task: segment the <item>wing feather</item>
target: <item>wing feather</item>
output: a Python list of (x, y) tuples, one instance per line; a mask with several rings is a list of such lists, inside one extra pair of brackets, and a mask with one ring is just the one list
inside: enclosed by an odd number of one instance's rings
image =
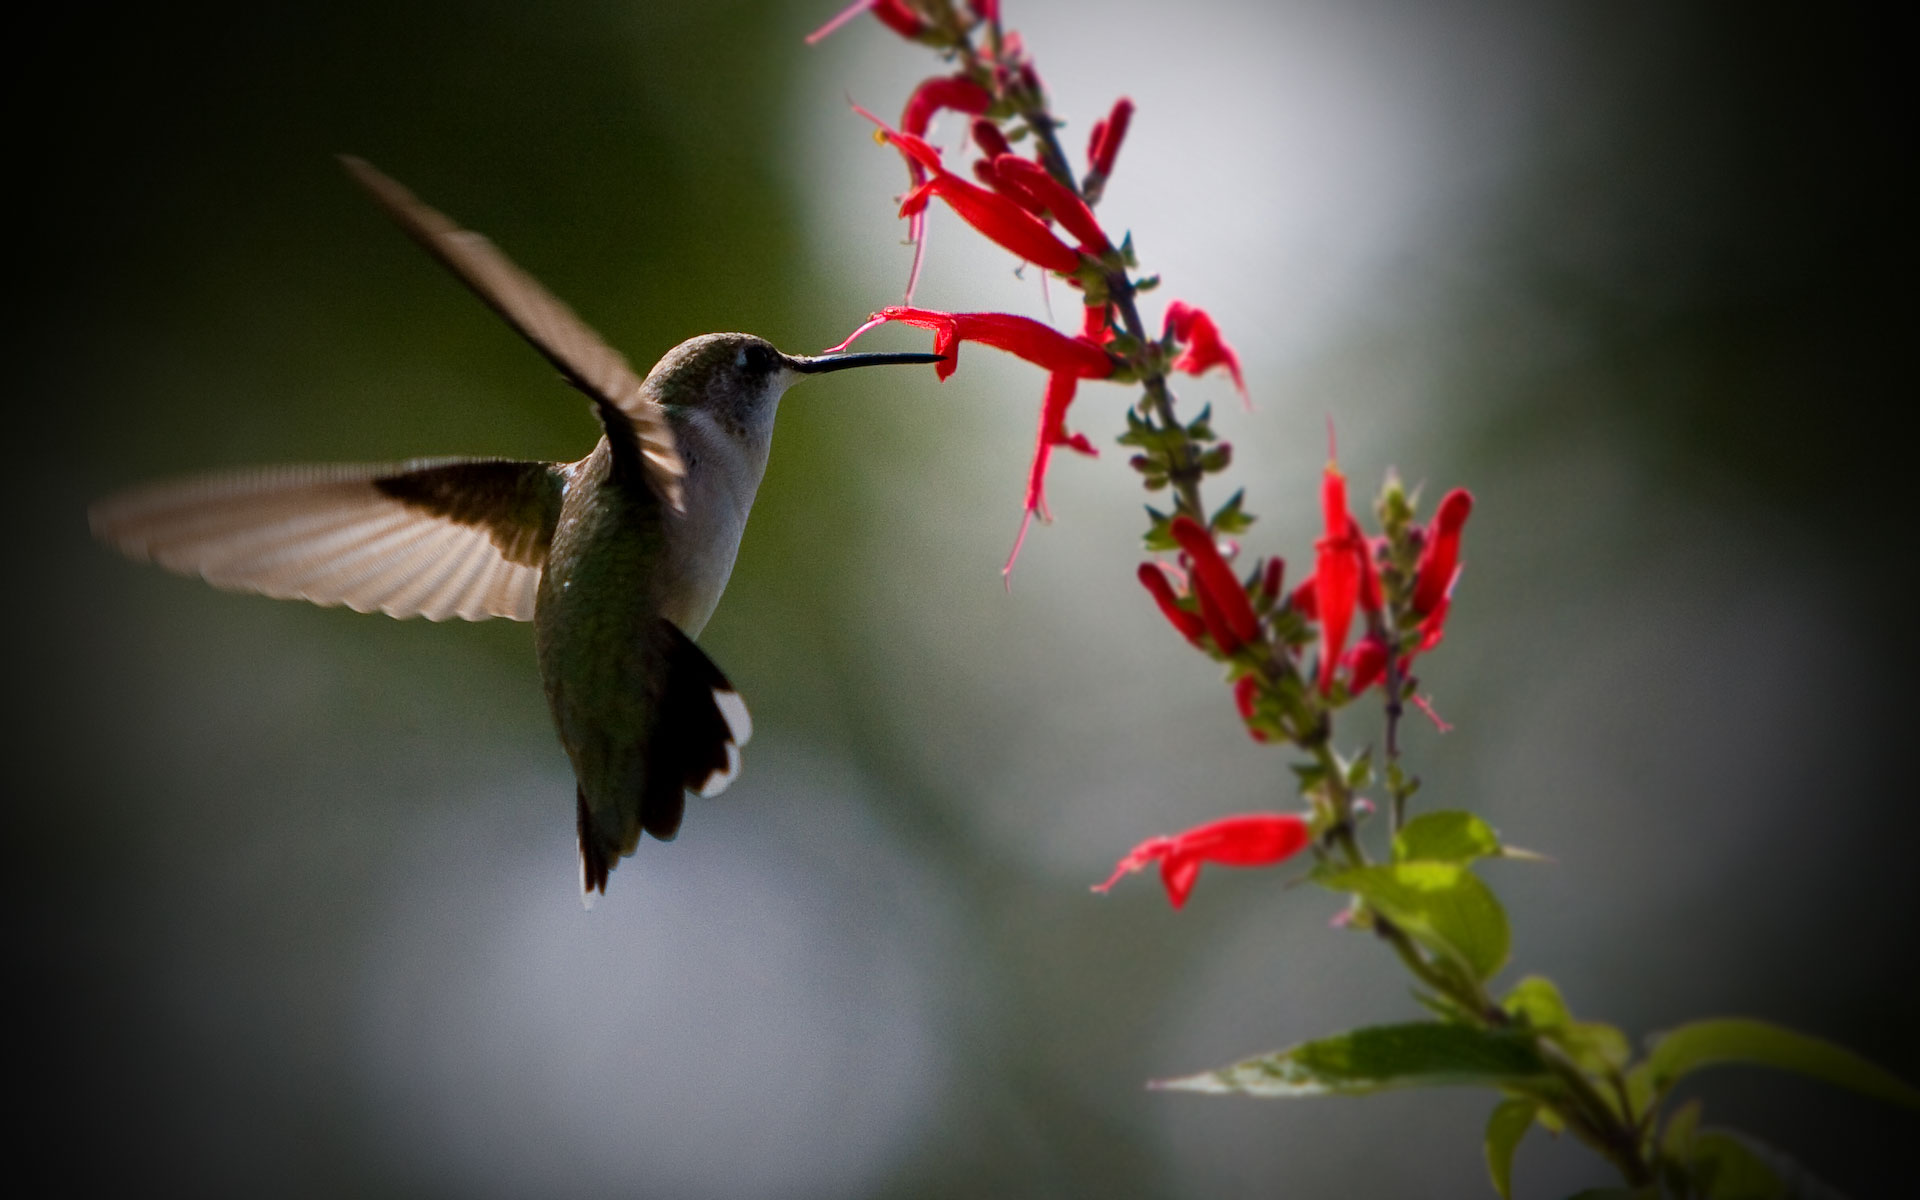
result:
[(686, 471), (662, 408), (642, 395), (641, 378), (625, 359), (567, 306), (481, 234), (466, 230), (362, 159), (342, 155), (343, 166), (406, 233), (444, 265), (556, 367), (568, 381), (602, 406), (609, 406), (627, 419), (623, 422), (600, 413), (609, 437), (632, 437), (650, 484), (661, 500), (678, 511), (682, 507), (681, 487)]
[(480, 459), (436, 459), (400, 464), (270, 468), (173, 481), (122, 493), (97, 503), (88, 514), (94, 535), (137, 560), (202, 577), (217, 587), (407, 617), (528, 620), (565, 487), (565, 472), (554, 464)]

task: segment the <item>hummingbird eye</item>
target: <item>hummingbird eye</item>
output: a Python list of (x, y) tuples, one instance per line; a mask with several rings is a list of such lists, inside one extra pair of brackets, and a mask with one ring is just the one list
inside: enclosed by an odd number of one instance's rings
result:
[(769, 346), (761, 343), (749, 343), (741, 348), (736, 357), (736, 367), (750, 376), (763, 376), (771, 374), (778, 365), (775, 353)]

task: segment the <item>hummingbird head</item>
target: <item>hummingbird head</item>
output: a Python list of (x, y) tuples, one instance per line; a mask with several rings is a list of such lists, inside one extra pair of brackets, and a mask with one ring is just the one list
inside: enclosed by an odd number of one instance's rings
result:
[(642, 389), (669, 410), (700, 411), (737, 438), (769, 435), (780, 399), (785, 390), (804, 376), (860, 366), (926, 364), (941, 361), (944, 356), (925, 353), (858, 353), (805, 356), (787, 355), (762, 338), (744, 333), (715, 333), (688, 339), (664, 355), (648, 374)]

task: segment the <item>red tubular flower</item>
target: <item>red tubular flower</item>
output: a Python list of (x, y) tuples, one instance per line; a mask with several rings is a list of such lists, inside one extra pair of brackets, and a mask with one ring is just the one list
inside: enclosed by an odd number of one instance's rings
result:
[(1163, 323), (1163, 338), (1170, 335), (1184, 348), (1171, 365), (1172, 369), (1198, 376), (1214, 366), (1226, 366), (1243, 401), (1248, 395), (1237, 353), (1225, 342), (1211, 318), (1204, 311), (1177, 299), (1168, 305)]
[(870, 11), (883, 23), (904, 38), (917, 39), (929, 30), (927, 23), (902, 0), (857, 0), (805, 38), (806, 45), (815, 44), (864, 12)]
[(1069, 276), (1077, 272), (1082, 261), (1078, 252), (1059, 240), (1043, 223), (1013, 200), (961, 178), (944, 167), (938, 151), (918, 136), (892, 129), (869, 111), (856, 105), (855, 110), (879, 126), (881, 138), (895, 145), (909, 161), (931, 173), (931, 177), (914, 187), (901, 202), (900, 216), (914, 217), (924, 210), (931, 195), (939, 195), (964, 222), (1024, 260)]
[(1322, 635), (1320, 689), (1323, 695), (1329, 692), (1359, 598), (1362, 546), (1355, 546), (1352, 520), (1348, 512), (1345, 478), (1330, 461), (1323, 476), (1322, 497), (1326, 534), (1316, 542), (1315, 602)]
[(935, 331), (934, 352), (948, 356), (935, 370), (943, 381), (957, 369), (958, 344), (963, 341), (981, 342), (1009, 352), (1049, 370), (1049, 380), (1030, 470), (1022, 524), (1003, 574), (1009, 576), (1034, 514), (1045, 514), (1044, 481), (1053, 446), (1062, 445), (1091, 456), (1097, 452), (1085, 435), (1067, 433), (1064, 420), (1081, 378), (1108, 378), (1115, 369), (1115, 361), (1092, 339), (1067, 336), (1036, 320), (1006, 313), (951, 313), (893, 305), (877, 313), (833, 350), (843, 349), (861, 334), (878, 325), (896, 320)]
[(917, 86), (905, 105), (901, 118), (901, 127), (904, 132), (924, 138), (933, 117), (944, 108), (975, 115), (984, 113), (991, 107), (992, 97), (985, 89), (965, 75), (929, 78)]
[(1206, 629), (1203, 620), (1197, 615), (1181, 607), (1164, 568), (1155, 563), (1142, 563), (1138, 569), (1137, 575), (1143, 586), (1147, 589), (1166, 618), (1182, 636), (1195, 643)]
[(877, 313), (832, 351), (842, 350), (861, 334), (880, 324), (898, 321), (935, 331), (934, 352), (951, 356), (937, 367), (938, 378), (945, 379), (957, 368), (957, 349), (960, 342), (971, 341), (994, 346), (1056, 373), (1065, 372), (1076, 378), (1107, 378), (1116, 366), (1104, 349), (1087, 339), (1067, 336), (1036, 320), (1007, 313), (952, 313), (901, 306), (888, 306)]
[(1090, 135), (1088, 153), (1092, 174), (1102, 180), (1111, 174), (1116, 156), (1127, 132), (1134, 109), (1133, 103), (1129, 98), (1123, 97), (1117, 100), (1108, 118), (1095, 123)]
[(1306, 819), (1296, 814), (1256, 814), (1224, 818), (1171, 836), (1155, 837), (1141, 843), (1119, 861), (1111, 877), (1092, 889), (1103, 894), (1128, 873), (1136, 872), (1155, 862), (1160, 862), (1162, 879), (1174, 909), (1183, 907), (1197, 880), (1202, 865), (1207, 862), (1244, 867), (1275, 865), (1307, 847), (1312, 837)]
[(982, 159), (973, 163), (973, 170), (977, 179), (983, 184), (1016, 203), (1044, 224), (1048, 219), (1048, 210), (1040, 198), (1015, 181), (1005, 177), (997, 170), (992, 160)]
[(1086, 204), (1073, 190), (1056, 179), (1040, 163), (1012, 154), (995, 156), (991, 163), (997, 176), (1010, 180), (1038, 199), (1060, 224), (1078, 240), (1083, 251), (1097, 257), (1112, 251), (1111, 244)]
[(1202, 613), (1221, 651), (1230, 655), (1259, 636), (1259, 623), (1244, 588), (1223, 559), (1210, 533), (1197, 522), (1184, 515), (1174, 518), (1170, 531), (1193, 564), (1195, 589), (1201, 601)]
[(1429, 529), (1418, 565), (1412, 603), (1415, 613), (1425, 617), (1440, 606), (1451, 588), (1457, 569), (1461, 532), (1472, 508), (1472, 496), (1467, 490), (1455, 488), (1442, 498)]

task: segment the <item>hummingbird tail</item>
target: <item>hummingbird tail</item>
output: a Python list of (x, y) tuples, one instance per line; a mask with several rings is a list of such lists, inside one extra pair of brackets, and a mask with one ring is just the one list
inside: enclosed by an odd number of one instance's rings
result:
[(585, 787), (577, 787), (579, 839), (583, 893), (604, 892), (608, 875), (618, 859), (634, 851), (642, 831), (664, 841), (675, 838), (683, 816), (688, 791), (705, 798), (720, 794), (738, 775), (742, 761), (741, 747), (751, 738), (752, 727), (747, 708), (724, 674), (692, 640), (669, 621), (658, 620), (655, 633), (664, 659), (664, 682), (655, 716), (634, 772), (621, 775), (625, 782), (618, 794), (589, 796)]

